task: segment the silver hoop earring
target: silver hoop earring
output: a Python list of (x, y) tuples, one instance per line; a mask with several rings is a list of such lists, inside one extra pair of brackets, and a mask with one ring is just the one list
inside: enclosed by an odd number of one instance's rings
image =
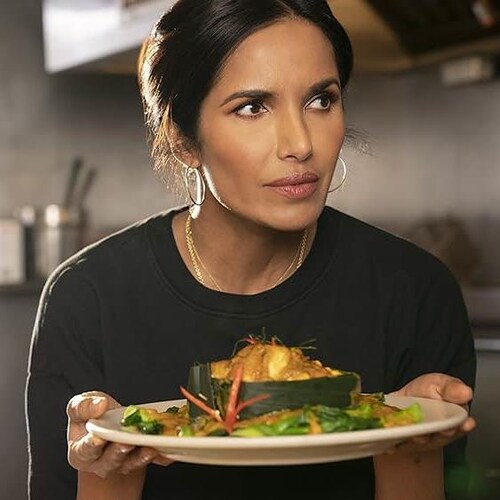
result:
[(205, 182), (199, 169), (188, 166), (185, 167), (184, 174), (184, 180), (186, 188), (191, 204), (189, 210), (192, 218), (196, 218), (198, 216), (201, 206), (205, 200), (206, 188)]
[(339, 184), (333, 188), (329, 189), (327, 193), (331, 193), (339, 189), (344, 183), (346, 179), (347, 175), (347, 167), (345, 161), (339, 155), (338, 160), (339, 160), (341, 164), (343, 169), (342, 178)]

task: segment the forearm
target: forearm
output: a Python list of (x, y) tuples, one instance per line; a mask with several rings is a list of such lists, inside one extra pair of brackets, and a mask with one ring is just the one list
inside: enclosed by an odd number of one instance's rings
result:
[(141, 500), (145, 476), (145, 468), (137, 470), (133, 471), (126, 475), (117, 473), (112, 475), (105, 479), (102, 478), (93, 473), (79, 472), (78, 477), (78, 491), (76, 500), (108, 500), (112, 499), (129, 500)]
[(444, 491), (443, 464), (442, 449), (420, 453), (410, 453), (406, 454), (398, 453), (390, 455), (381, 455), (374, 457), (374, 461), (376, 485), (376, 493), (375, 500), (418, 500), (444, 500), (445, 496)]

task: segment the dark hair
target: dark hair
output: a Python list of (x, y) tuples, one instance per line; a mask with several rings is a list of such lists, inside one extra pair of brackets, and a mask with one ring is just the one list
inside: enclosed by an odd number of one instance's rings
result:
[(342, 90), (346, 89), (353, 67), (353, 56), (351, 44), (347, 33), (334, 16), (326, 0), (179, 0), (170, 11), (164, 14), (155, 25), (150, 36), (144, 43), (139, 60), (139, 82), (144, 108), (146, 122), (153, 144), (153, 155), (157, 169), (162, 170), (172, 152), (166, 133), (166, 125), (175, 125), (183, 138), (196, 145), (200, 106), (213, 85), (230, 55), (248, 36), (264, 27), (286, 18), (303, 18), (320, 28), (332, 45), (336, 58)]

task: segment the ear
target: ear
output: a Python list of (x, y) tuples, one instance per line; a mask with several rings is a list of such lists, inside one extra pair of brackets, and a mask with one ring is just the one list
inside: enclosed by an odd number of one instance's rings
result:
[(178, 156), (181, 160), (189, 166), (193, 168), (200, 168), (202, 164), (201, 157), (198, 152), (196, 147), (187, 140), (185, 138), (179, 146), (179, 151), (180, 157)]
[(198, 168), (201, 164), (201, 157), (195, 144), (184, 136), (177, 125), (168, 119), (162, 121), (161, 131), (165, 141), (174, 157), (189, 167)]

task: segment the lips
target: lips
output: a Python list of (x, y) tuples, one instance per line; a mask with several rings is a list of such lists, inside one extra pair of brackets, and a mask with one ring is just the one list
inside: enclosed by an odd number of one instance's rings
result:
[(316, 183), (319, 178), (316, 174), (312, 173), (305, 173), (301, 174), (295, 174), (275, 180), (266, 186), (275, 187), (292, 186), (296, 186), (302, 184)]
[(319, 178), (316, 174), (310, 173), (306, 173), (302, 174), (296, 174), (278, 179), (266, 185), (266, 186), (276, 193), (290, 199), (302, 199), (310, 197), (315, 192), (317, 188)]

